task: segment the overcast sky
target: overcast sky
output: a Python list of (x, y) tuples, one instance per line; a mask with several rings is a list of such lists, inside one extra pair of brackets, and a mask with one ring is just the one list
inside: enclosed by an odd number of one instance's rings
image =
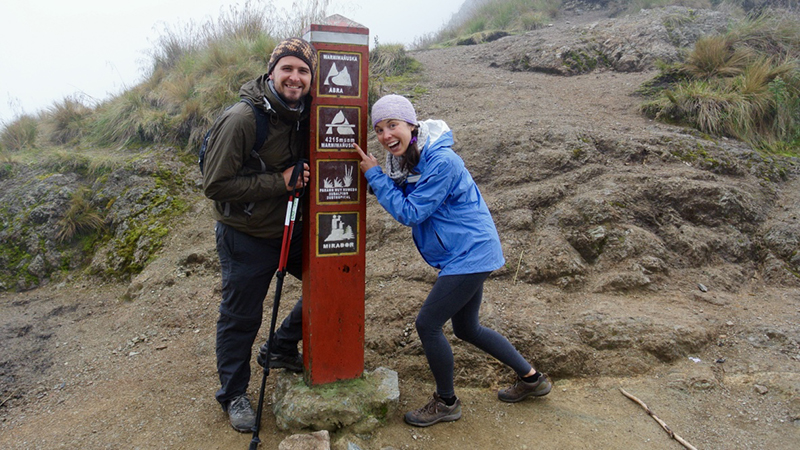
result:
[[(243, 5), (245, 0), (137, 0), (120, 2), (107, 0), (3, 0), (0, 4), (0, 128), (22, 114), (35, 114), (70, 96), (80, 95), (95, 101), (102, 101), (140, 82), (149, 63), (148, 53), (166, 26), (172, 30), (180, 30), (189, 22), (202, 23), (219, 17), (221, 9), (228, 11), (231, 5)], [(370, 43), (377, 35), (380, 42), (411, 44), (418, 37), (440, 30), (460, 8), (465, 0), (405, 0), (401, 2), (380, 2), (373, 0), (332, 0), (327, 14), (340, 14), (370, 29)], [(277, 10), (290, 10), (294, 0), (260, 0), (273, 4)]]

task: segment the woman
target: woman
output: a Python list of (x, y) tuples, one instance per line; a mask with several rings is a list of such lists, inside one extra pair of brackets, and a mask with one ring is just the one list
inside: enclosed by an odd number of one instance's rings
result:
[(445, 421), (455, 421), (461, 417), (461, 404), (454, 391), (453, 379), (454, 363), (452, 350), (441, 329), (449, 319), (456, 337), (471, 343), (510, 367), (519, 375), (516, 384), (498, 392), (498, 399), (508, 402), (517, 402), (529, 396), (543, 396), (550, 392), (552, 385), (546, 374), (539, 373), (520, 354), (507, 339), (495, 331), (481, 325), (478, 320), (484, 282), (492, 271), (502, 267), (505, 262), (498, 235), (491, 215), (475, 183), (460, 157), (452, 150), (453, 140), (452, 133), (445, 122), (438, 120), (417, 121), (415, 110), (409, 100), (399, 95), (387, 95), (378, 100), (372, 108), (372, 121), (379, 143), (388, 151), (387, 162), (388, 174), (384, 174), (375, 157), (364, 153), (358, 145), (354, 145), (362, 159), (360, 166), (379, 203), (399, 222), (412, 228), (414, 242), (425, 261), (440, 271), (437, 280), (417, 316), (415, 325), (436, 384), (436, 390), (428, 404), (405, 415), (406, 423), (422, 427)]

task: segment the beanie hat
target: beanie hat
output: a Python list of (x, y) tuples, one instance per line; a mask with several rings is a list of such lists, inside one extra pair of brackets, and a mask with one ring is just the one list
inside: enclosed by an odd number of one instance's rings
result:
[(376, 101), (372, 108), (372, 123), (374, 128), (377, 123), (387, 119), (395, 119), (402, 120), (412, 125), (418, 125), (415, 109), (408, 99), (399, 95), (391, 94), (383, 97)]
[(317, 57), (315, 48), (310, 43), (303, 39), (299, 38), (289, 38), (280, 42), (274, 49), (269, 60), (267, 74), (271, 74), (278, 61), (285, 56), (294, 56), (304, 61), (309, 67), (313, 78), (316, 68)]

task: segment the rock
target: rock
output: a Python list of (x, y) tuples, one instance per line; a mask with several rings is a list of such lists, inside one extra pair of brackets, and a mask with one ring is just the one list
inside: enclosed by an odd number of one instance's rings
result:
[(28, 267), (28, 271), (32, 274), (41, 279), (45, 277), (47, 274), (44, 258), (41, 254), (35, 256), (33, 260)]
[(625, 272), (607, 273), (601, 276), (594, 291), (599, 292), (628, 291), (645, 287), (651, 284), (651, 279), (646, 275), (640, 271), (629, 271)]
[(278, 445), (278, 450), (330, 450), (330, 437), (327, 430), (323, 430), (308, 434), (298, 434), (287, 437)]
[(397, 372), (384, 368), (379, 368), (372, 372), (366, 373), (359, 379), (342, 381), (311, 387), (307, 386), (301, 376), (284, 371), (279, 372), (273, 396), (273, 408), (278, 428), (285, 430), (309, 429), (334, 431), (346, 428), (356, 433), (368, 433), (378, 427), (396, 408), (399, 402), (399, 390)]
[(586, 271), (586, 267), (581, 256), (557, 229), (547, 228), (534, 235), (532, 245), (535, 250), (524, 252), (523, 265), (519, 275), (520, 279), (532, 282), (552, 281), (568, 277), (573, 277), (581, 275)]
[(672, 62), (680, 58), (680, 50), (692, 46), (700, 36), (725, 31), (728, 25), (729, 15), (721, 11), (705, 10), (676, 6), (643, 11), (621, 20), (609, 18), (589, 24), (572, 26), (568, 21), (561, 27), (547, 27), (529, 32), (522, 36), (512, 36), (496, 42), (496, 46), (488, 45), (483, 56), (495, 66), (505, 67), (514, 70), (522, 70), (562, 75), (576, 75), (588, 73), (598, 69), (610, 69), (621, 72), (636, 72), (651, 69), (657, 61)]
[(714, 329), (700, 322), (678, 326), (658, 320), (652, 317), (640, 316), (615, 317), (596, 311), (585, 312), (575, 326), (576, 330), (582, 342), (597, 350), (623, 350), (635, 354), (645, 353), (663, 362), (671, 362), (700, 349), (712, 341), (717, 334)]
[(728, 304), (727, 298), (723, 296), (718, 296), (700, 292), (693, 292), (692, 297), (694, 300), (703, 302), (718, 306), (723, 306)]

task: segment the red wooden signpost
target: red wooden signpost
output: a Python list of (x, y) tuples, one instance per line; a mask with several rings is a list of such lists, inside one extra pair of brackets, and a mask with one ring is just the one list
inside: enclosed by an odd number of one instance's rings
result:
[(369, 29), (336, 14), (325, 19), (322, 24), (311, 25), (304, 38), (317, 48), (318, 65), (314, 80), (309, 158), (313, 181), (304, 203), (303, 315), (303, 347), (306, 383), (311, 386), (361, 377), (364, 367), (365, 230), (366, 222), (366, 182), (359, 169), (359, 158), (352, 145), (356, 143), (365, 149), (368, 124), (368, 69)]

